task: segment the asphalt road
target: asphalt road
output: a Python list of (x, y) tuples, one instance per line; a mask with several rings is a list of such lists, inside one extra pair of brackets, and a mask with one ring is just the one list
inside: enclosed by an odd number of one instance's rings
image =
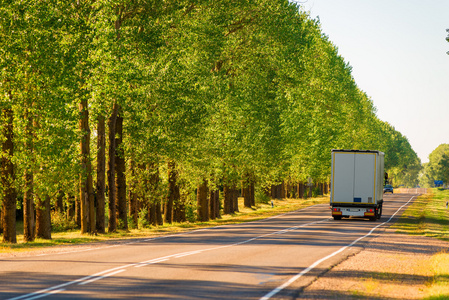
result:
[(20, 257), (0, 257), (0, 299), (202, 299), (293, 299), (300, 289), (311, 282), (316, 276), (353, 253), (360, 250), (369, 239), (395, 220), (390, 218), (414, 199), (412, 194), (394, 194), (384, 196), (383, 218), (375, 222), (361, 219), (345, 219), (338, 221), (331, 220), (329, 205), (317, 205), (298, 211), (259, 221), (237, 225), (227, 225), (158, 238), (134, 240), (130, 242), (111, 245), (102, 245), (89, 248), (74, 248), (66, 252)]

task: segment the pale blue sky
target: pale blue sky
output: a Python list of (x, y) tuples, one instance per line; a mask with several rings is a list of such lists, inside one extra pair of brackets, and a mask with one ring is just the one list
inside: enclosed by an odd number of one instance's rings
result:
[(446, 53), (449, 49), (449, 44), (445, 39), (447, 35), (446, 30), (449, 26), (449, 0), (303, 0), (297, 1), (305, 11), (309, 11), (312, 18), (319, 16), (322, 30), (338, 48), (340, 54), (353, 68), (353, 75), (357, 84), (373, 101), (379, 119), (389, 122), (398, 131), (407, 137), (412, 147), (423, 162), (428, 162), (428, 156), (438, 145), (449, 142), (449, 57)]

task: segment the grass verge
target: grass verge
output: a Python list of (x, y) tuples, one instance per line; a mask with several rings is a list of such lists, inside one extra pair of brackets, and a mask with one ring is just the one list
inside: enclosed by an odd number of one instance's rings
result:
[(40, 239), (36, 239), (34, 242), (28, 243), (23, 242), (23, 228), (18, 223), (17, 244), (4, 243), (0, 243), (0, 253), (10, 253), (36, 251), (59, 246), (86, 244), (98, 242), (116, 241), (126, 239), (161, 236), (162, 235), (173, 234), (201, 228), (230, 224), (234, 224), (254, 221), (281, 214), (301, 209), (312, 205), (329, 203), (329, 196), (320, 197), (305, 199), (277, 199), (273, 200), (273, 208), (270, 204), (257, 204), (257, 206), (252, 208), (246, 208), (243, 204), (243, 198), (239, 198), (239, 212), (231, 215), (223, 215), (221, 219), (212, 220), (207, 222), (181, 223), (166, 224), (161, 226), (153, 226), (146, 228), (123, 230), (116, 230), (118, 232), (94, 235), (80, 234), (79, 230), (52, 233), (52, 240)]
[[(397, 232), (412, 235), (419, 235), (449, 241), (449, 209), (446, 204), (449, 200), (449, 190), (435, 189), (429, 189), (427, 194), (418, 197), (404, 212), (396, 223), (392, 227)], [(423, 267), (431, 272), (430, 280), (427, 283), (427, 296), (423, 299), (449, 299), (449, 254), (446, 250), (431, 256)]]
[(396, 223), (391, 227), (399, 233), (404, 233), (414, 235), (422, 235), (447, 241), (449, 241), (449, 210), (446, 206), (446, 203), (449, 199), (449, 190), (430, 189), (429, 193), (421, 196), (416, 199), (413, 204), (408, 207)]

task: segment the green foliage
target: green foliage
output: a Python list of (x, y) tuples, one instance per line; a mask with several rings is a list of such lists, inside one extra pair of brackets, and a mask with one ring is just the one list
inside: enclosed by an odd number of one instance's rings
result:
[[(23, 191), (23, 173), (34, 173), (34, 191), (37, 196), (53, 198), (61, 190), (70, 195), (78, 194), (76, 182), (81, 174), (79, 143), (84, 133), (79, 128), (80, 113), (77, 108), (81, 100), (88, 99), (89, 119), (92, 144), (96, 137), (96, 121), (99, 116), (109, 117), (113, 103), (119, 104), (124, 121), (123, 147), (125, 155), (136, 167), (133, 175), (129, 171), (129, 189), (139, 194), (141, 203), (154, 203), (165, 198), (167, 180), (165, 167), (168, 161), (175, 161), (179, 167), (179, 182), (184, 194), (191, 193), (202, 180), (207, 179), (211, 186), (239, 183), (246, 174), (252, 174), (256, 181), (260, 201), (265, 202), (261, 187), (287, 178), (299, 182), (311, 177), (318, 181), (328, 180), (330, 173), (330, 152), (332, 148), (377, 149), (386, 152), (386, 169), (397, 184), (415, 185), (420, 167), (420, 162), (407, 140), (390, 125), (377, 119), (374, 103), (355, 83), (350, 65), (338, 54), (338, 49), (322, 31), (319, 22), (312, 19), (296, 4), (283, 0), (122, 1), (101, 0), (71, 3), (63, 1), (7, 2), (0, 9), (0, 108), (12, 107), (14, 112), (17, 177), (16, 187)], [(195, 200), (189, 199), (186, 208), (188, 221), (195, 221)], [(146, 226), (144, 215), (145, 209), (139, 212), (139, 226)], [(91, 159), (95, 160), (95, 147), (91, 147)], [(152, 183), (152, 176), (161, 177)]]
[(149, 225), (147, 217), (148, 213), (148, 211), (145, 207), (138, 212), (138, 227), (141, 228), (147, 228)]
[(270, 201), (271, 200), (269, 196), (265, 194), (261, 188), (259, 188), (255, 190), (256, 205), (257, 204), (268, 204)]
[(79, 228), (76, 224), (74, 219), (66, 216), (65, 214), (56, 211), (52, 211), (51, 213), (52, 227), (52, 232), (61, 232), (74, 230)]
[(434, 180), (443, 180), (444, 184), (449, 184), (449, 144), (440, 144), (429, 156), (429, 162), (424, 165), (424, 171), (420, 181), (423, 186), (430, 187), (434, 187)]

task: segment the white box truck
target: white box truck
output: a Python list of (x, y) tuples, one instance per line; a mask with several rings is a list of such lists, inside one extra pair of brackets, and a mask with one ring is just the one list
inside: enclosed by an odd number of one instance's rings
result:
[(342, 217), (354, 217), (369, 218), (372, 222), (380, 218), (382, 214), (384, 173), (384, 153), (379, 151), (365, 150), (332, 150), (331, 181), (331, 185), (330, 206), (333, 218), (340, 221)]

